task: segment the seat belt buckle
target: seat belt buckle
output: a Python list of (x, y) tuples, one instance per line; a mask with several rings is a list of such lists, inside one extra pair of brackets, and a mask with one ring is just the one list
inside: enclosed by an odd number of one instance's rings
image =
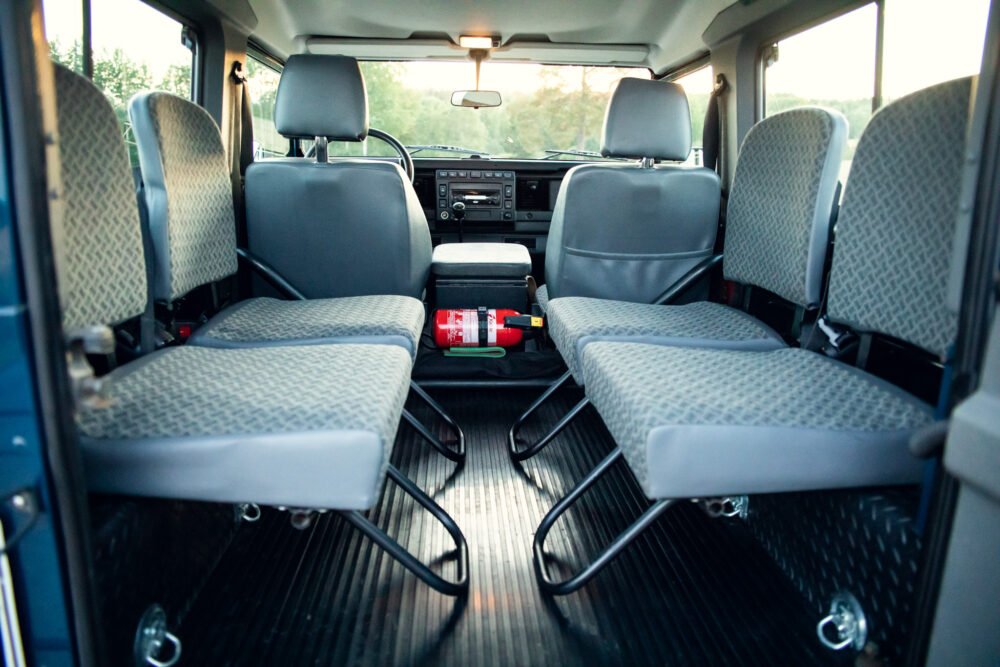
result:
[(830, 323), (826, 316), (822, 316), (815, 323), (827, 338), (827, 344), (833, 351), (832, 353), (828, 351), (824, 350), (830, 356), (838, 357), (857, 342), (857, 336), (849, 329), (840, 327)]

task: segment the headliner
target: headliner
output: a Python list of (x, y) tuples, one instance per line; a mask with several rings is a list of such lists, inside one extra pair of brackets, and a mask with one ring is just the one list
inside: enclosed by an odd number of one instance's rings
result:
[(500, 48), (491, 53), (494, 60), (521, 60), (557, 63), (591, 63), (647, 66), (657, 71), (699, 56), (707, 51), (701, 35), (718, 13), (734, 0), (578, 0), (573, 2), (552, 0), (440, 0), (430, 2), (387, 0), (293, 0), (250, 0), (250, 5), (258, 20), (252, 37), (282, 57), (299, 52), (340, 53), (365, 58), (420, 59), (433, 58), (460, 60), (467, 58), (467, 51), (454, 46), (462, 34), (491, 35), (499, 38)]

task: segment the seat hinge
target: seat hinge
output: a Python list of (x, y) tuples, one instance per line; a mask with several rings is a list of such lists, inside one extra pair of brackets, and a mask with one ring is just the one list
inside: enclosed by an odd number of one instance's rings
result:
[(106, 326), (94, 326), (71, 331), (67, 336), (67, 365), (74, 402), (76, 409), (92, 409), (106, 407), (109, 403), (107, 388), (108, 384), (106, 377), (97, 378), (94, 369), (89, 360), (87, 355), (112, 355), (115, 350), (115, 339), (111, 328)]

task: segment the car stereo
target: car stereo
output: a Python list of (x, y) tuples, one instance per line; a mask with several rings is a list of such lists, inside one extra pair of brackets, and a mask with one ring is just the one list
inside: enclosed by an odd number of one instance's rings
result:
[(436, 218), (441, 221), (450, 221), (454, 219), (454, 205), (460, 201), (464, 205), (464, 221), (469, 222), (496, 222), (513, 221), (515, 216), (515, 172), (509, 171), (460, 170), (437, 170), (436, 175)]

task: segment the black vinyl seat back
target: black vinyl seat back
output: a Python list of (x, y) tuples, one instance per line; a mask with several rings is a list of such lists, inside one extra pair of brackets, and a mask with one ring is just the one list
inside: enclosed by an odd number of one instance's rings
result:
[(686, 161), (691, 149), (690, 112), (683, 88), (673, 83), (626, 78), (617, 83), (606, 112), (602, 141), (603, 156), (640, 159), (641, 163), (585, 165), (571, 169), (563, 181), (555, 206), (546, 251), (545, 273), (548, 298), (584, 296), (649, 303), (713, 252), (719, 217), (720, 187), (717, 173), (705, 168), (654, 164), (654, 160)]
[[(279, 158), (257, 161), (248, 167), (245, 180), (248, 242), (250, 251), (278, 272), (308, 298), (393, 294), (421, 298), (428, 276), (431, 262), (431, 243), (428, 225), (415, 191), (402, 170), (395, 163), (360, 159), (327, 161), (308, 158)], [(296, 55), (288, 59), (279, 84), (275, 110), (275, 126), (285, 137), (339, 141), (362, 141), (368, 134), (367, 96), (361, 71), (354, 59), (340, 56)]]

